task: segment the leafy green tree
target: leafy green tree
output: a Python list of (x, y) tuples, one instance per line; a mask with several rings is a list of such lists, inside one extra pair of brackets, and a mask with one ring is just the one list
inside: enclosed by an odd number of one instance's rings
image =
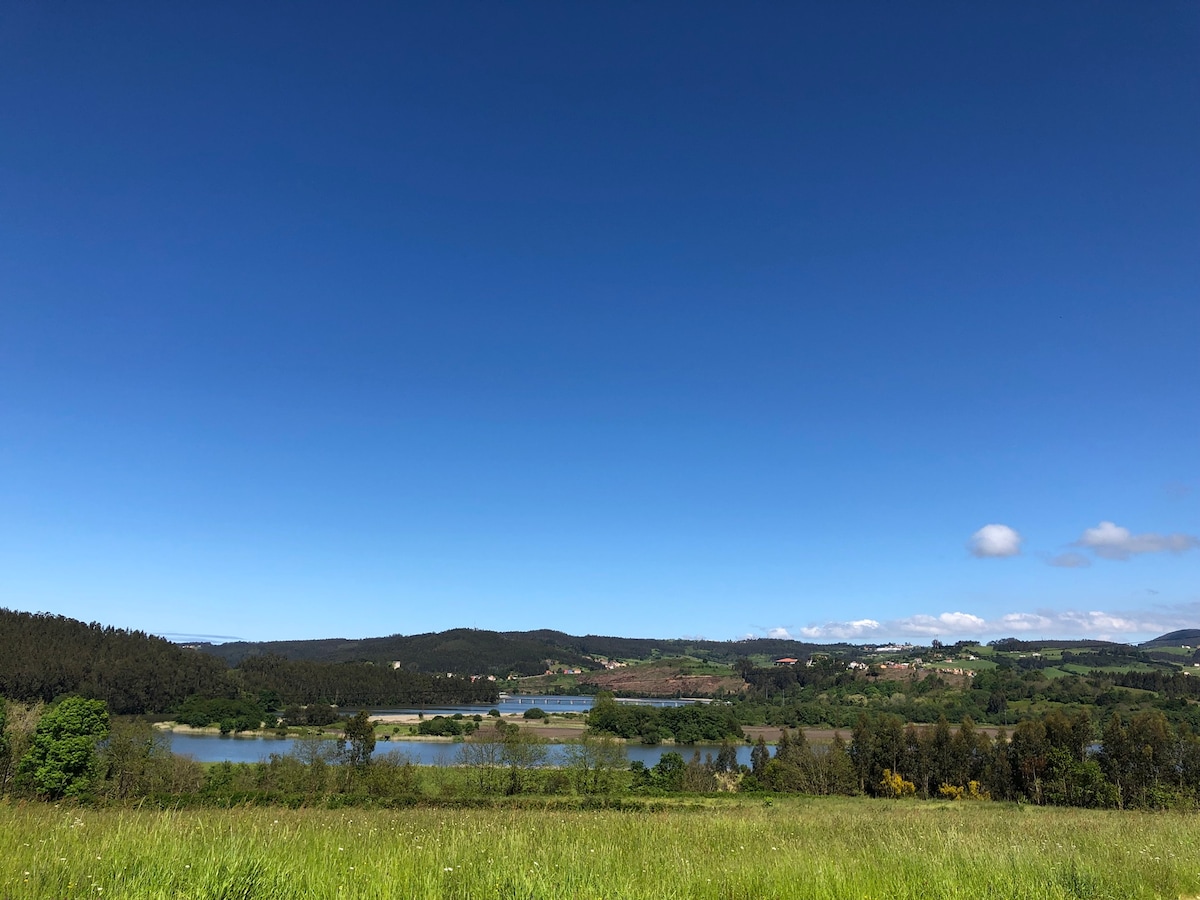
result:
[(715, 767), (711, 754), (707, 754), (706, 759), (702, 760), (699, 750), (695, 750), (684, 771), (684, 790), (693, 793), (705, 793), (714, 791), (718, 788), (715, 776)]
[(125, 722), (118, 720), (100, 746), (100, 770), (104, 783), (104, 794), (118, 800), (124, 800), (143, 792), (151, 757), (160, 754), (169, 753), (164, 736), (156, 735), (153, 728), (145, 722)]
[(338, 740), (339, 750), (348, 764), (357, 768), (362, 768), (369, 764), (376, 744), (374, 725), (367, 710), (360, 710), (356, 715), (348, 719), (344, 731), (344, 737)]
[(624, 748), (611, 738), (586, 735), (580, 742), (567, 745), (566, 752), (567, 769), (572, 773), (576, 787), (581, 793), (609, 793), (614, 786), (614, 773), (626, 765)]
[(77, 697), (68, 697), (44, 713), (38, 725), (32, 744), (20, 762), (17, 773), (18, 785), (47, 800), (83, 796), (90, 790), (98, 767), (96, 745), (108, 735), (110, 727), (108, 711), (105, 702)]
[(416, 733), (424, 735), (455, 737), (463, 734), (463, 726), (453, 718), (438, 715), (430, 719), (419, 722)]
[(1127, 781), (1130, 796), (1125, 799), (1141, 806), (1162, 806), (1166, 800), (1163, 791), (1173, 780), (1172, 740), (1169, 727), (1164, 715), (1157, 709), (1136, 714), (1130, 722), (1127, 733), (1130, 747)]
[(475, 733), (467, 737), (460, 750), (460, 758), (462, 763), (471, 770), (479, 791), (486, 794), (498, 790), (498, 776), (504, 763), (504, 754), (505, 740), (510, 732), (519, 731), (519, 726), (496, 719), (489, 726), (478, 729)]
[(507, 794), (514, 795), (522, 793), (527, 789), (529, 776), (532, 771), (544, 765), (548, 757), (548, 747), (544, 740), (517, 727), (507, 729), (503, 739), (501, 759), (508, 769)]

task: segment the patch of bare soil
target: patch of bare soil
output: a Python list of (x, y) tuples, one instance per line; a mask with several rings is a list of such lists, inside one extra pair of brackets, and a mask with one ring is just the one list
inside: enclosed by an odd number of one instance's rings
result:
[(743, 680), (735, 676), (693, 675), (682, 674), (679, 669), (649, 666), (633, 666), (626, 668), (590, 673), (580, 676), (578, 681), (620, 694), (660, 697), (702, 697), (722, 693), (740, 693), (745, 687)]

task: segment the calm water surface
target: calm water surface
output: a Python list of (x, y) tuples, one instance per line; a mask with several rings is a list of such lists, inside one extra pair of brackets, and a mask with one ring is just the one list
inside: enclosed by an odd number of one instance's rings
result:
[[(200, 762), (259, 762), (273, 754), (284, 755), (294, 751), (295, 739), (277, 737), (171, 733), (169, 737), (173, 753), (192, 757)], [(587, 696), (506, 695), (495, 705), (466, 705), (438, 707), (370, 708), (371, 715), (414, 715), (421, 713), (428, 717), (436, 715), (485, 715), (493, 708), (504, 714), (519, 714), (534, 707), (555, 713), (574, 712), (585, 713), (591, 709), (594, 697)], [(376, 744), (375, 755), (392, 753), (401, 755), (420, 765), (451, 765), (460, 763), (461, 743), (418, 741), (380, 741)], [(676, 746), (672, 745), (648, 746), (633, 744), (625, 746), (628, 761), (640, 760), (648, 766), (656, 764), (664, 752), (679, 751), (687, 760), (697, 750), (715, 755), (720, 748), (715, 745)], [(675, 707), (687, 705), (689, 701), (672, 699), (621, 699), (617, 701), (660, 707)], [(550, 763), (554, 764), (563, 761), (563, 743), (550, 743)], [(738, 745), (738, 758), (740, 763), (750, 764), (750, 745)], [(341, 713), (352, 714), (357, 710), (343, 707)]]
[[(369, 708), (372, 715), (413, 715), (422, 713), (428, 716), (460, 713), (464, 715), (485, 714), (492, 709), (497, 709), (503, 714), (519, 714), (532, 708), (539, 708), (548, 712), (561, 713), (572, 712), (587, 713), (591, 708), (595, 698), (585, 695), (503, 695), (495, 705), (461, 705), (384, 708)], [(684, 706), (694, 701), (680, 699), (618, 698), (617, 702), (666, 708)], [(342, 712), (352, 714), (358, 710), (353, 707), (341, 707)]]
[[(291, 738), (172, 733), (168, 734), (173, 752), (191, 757), (200, 762), (255, 762), (266, 760), (271, 754), (284, 755), (293, 751), (296, 741)], [(419, 765), (452, 765), (460, 763), (461, 743), (422, 741), (377, 741), (375, 756), (392, 753), (400, 755)], [(703, 757), (708, 753), (716, 755), (719, 749), (718, 745), (669, 745), (649, 746), (630, 744), (624, 748), (628, 761), (640, 760), (648, 766), (654, 766), (665, 752), (678, 751), (687, 761), (697, 749)], [(550, 764), (562, 763), (564, 743), (550, 743)], [(738, 744), (738, 762), (749, 766), (751, 745)]]

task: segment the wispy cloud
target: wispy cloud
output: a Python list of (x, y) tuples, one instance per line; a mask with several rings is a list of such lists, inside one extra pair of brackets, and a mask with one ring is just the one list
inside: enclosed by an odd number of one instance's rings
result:
[(1134, 534), (1128, 529), (1109, 521), (1102, 521), (1098, 526), (1086, 529), (1075, 545), (1090, 550), (1100, 557), (1111, 560), (1127, 560), (1135, 555), (1166, 552), (1180, 553), (1200, 547), (1200, 537), (1181, 533), (1165, 534), (1152, 533)]
[(1084, 554), (1074, 551), (1070, 551), (1046, 557), (1047, 564), (1054, 567), (1065, 568), (1086, 568), (1092, 565), (1090, 558)]
[(245, 639), (236, 636), (188, 633), (160, 632), (156, 632), (157, 635), (171, 641), (177, 643), (190, 642), (206, 642), (219, 643), (241, 641)]
[(1004, 524), (987, 524), (973, 534), (968, 543), (968, 548), (972, 555), (978, 558), (1000, 558), (1020, 555), (1022, 538), (1016, 530)]
[(853, 621), (843, 622), (829, 622), (822, 625), (814, 625), (801, 628), (799, 633), (804, 637), (810, 639), (829, 639), (846, 640), (865, 637), (869, 638), (878, 632), (881, 628), (881, 623), (875, 620), (866, 618)]

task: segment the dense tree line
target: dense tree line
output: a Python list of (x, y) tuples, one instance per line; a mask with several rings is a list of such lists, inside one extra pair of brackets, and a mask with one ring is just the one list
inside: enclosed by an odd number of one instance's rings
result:
[(27, 701), (48, 701), (70, 693), (103, 700), (115, 714), (167, 711), (192, 694), (223, 696), (231, 692), (223, 663), (139, 631), (129, 631), (47, 614), (32, 614), (0, 609), (0, 696)]
[(184, 701), (174, 715), (175, 720), (181, 724), (202, 728), (217, 724), (223, 734), (258, 729), (264, 726), (273, 727), (277, 718), (267, 711), (259, 701), (246, 699), (204, 698), (199, 696), (193, 696)]
[(0, 609), (0, 695), (26, 702), (50, 702), (69, 693), (103, 701), (114, 714), (169, 713), (190, 697), (236, 701), (250, 695), (268, 706), (283, 704), (393, 705), (495, 702), (498, 693), (493, 683), (392, 668), (388, 665), (318, 663), (309, 661), (291, 661), (275, 656), (252, 656), (232, 670), (219, 659), (142, 632), (119, 629), (46, 614), (33, 614)]
[(1187, 725), (1173, 727), (1159, 711), (1148, 711), (1128, 719), (1114, 714), (1098, 733), (1086, 713), (1068, 715), (1055, 711), (1039, 719), (1021, 722), (1008, 737), (1002, 730), (994, 740), (968, 719), (954, 729), (943, 719), (931, 727), (918, 727), (895, 716), (859, 717), (847, 746), (838, 739), (829, 747), (813, 748), (802, 738), (781, 738), (773, 757), (767, 758), (764, 744), (756, 748), (748, 788), (816, 794), (866, 794), (892, 798), (908, 793), (927, 798), (1018, 800), (1032, 803), (1094, 807), (1162, 807), (1183, 804), (1190, 808), (1200, 802), (1200, 740)]
[(1055, 705), (1065, 709), (1089, 708), (1096, 722), (1117, 714), (1128, 716), (1151, 708), (1161, 711), (1173, 725), (1187, 724), (1200, 732), (1200, 704), (1189, 701), (1200, 698), (1200, 678), (1177, 672), (1133, 672), (1095, 671), (1081, 675), (1025, 671), (1007, 664), (979, 671), (965, 684), (953, 684), (933, 669), (911, 670), (909, 677), (900, 680), (878, 677), (877, 670), (850, 670), (840, 660), (819, 660), (814, 666), (756, 668), (747, 664), (739, 667), (750, 688), (742, 698), (730, 698), (741, 724), (797, 727), (824, 726), (848, 729), (854, 725), (860, 712), (893, 714), (911, 723), (932, 724), (942, 717), (954, 722), (970, 718), (979, 723), (1012, 727), (1024, 718), (1036, 717)]
[[(461, 747), (463, 768), (420, 776), (437, 781), (442, 797), (503, 793), (564, 793), (759, 791), (816, 795), (863, 794), (884, 798), (987, 799), (1091, 807), (1137, 808), (1200, 807), (1200, 737), (1186, 725), (1175, 726), (1154, 709), (1131, 716), (1113, 715), (1097, 729), (1085, 713), (1052, 713), (991, 736), (968, 719), (955, 728), (944, 719), (931, 726), (917, 726), (892, 715), (861, 716), (845, 741), (839, 734), (828, 744), (811, 745), (803, 731), (783, 731), (773, 753), (761, 737), (751, 751), (751, 766), (738, 765), (736, 746), (727, 739), (715, 755), (665, 753), (656, 766), (625, 765), (622, 747), (608, 736), (590, 736), (568, 747), (563, 765), (548, 767), (546, 743), (515, 725), (489, 718), (475, 722)], [(192, 802), (414, 802), (420, 798), (417, 768), (394, 757), (373, 758), (374, 728), (364, 711), (347, 721), (337, 742), (316, 736), (296, 742), (293, 752), (254, 765), (205, 767), (172, 755), (162, 736), (144, 722), (111, 717), (103, 701), (70, 696), (53, 705), (8, 703), (0, 714), (0, 792), (44, 800)]]
[(665, 740), (673, 740), (678, 743), (715, 742), (732, 737), (742, 738), (743, 730), (733, 709), (725, 704), (691, 704), (684, 706), (662, 708), (644, 705), (617, 703), (611, 694), (598, 694), (586, 722), (591, 731), (629, 739), (637, 739), (646, 744), (657, 744)]
[(1164, 672), (1160, 671), (1146, 672), (1129, 672), (1095, 675), (1106, 679), (1114, 685), (1155, 692), (1171, 698), (1180, 697), (1200, 697), (1200, 678), (1180, 672)]
[(338, 706), (383, 706), (400, 703), (407, 705), (443, 705), (449, 703), (494, 703), (499, 695), (494, 683), (482, 679), (475, 681), (455, 676), (435, 675), (378, 665), (347, 663), (338, 664), (288, 660), (280, 656), (266, 655), (247, 658), (233, 671), (242, 690), (264, 697), (275, 703), (291, 704), (328, 703)]

